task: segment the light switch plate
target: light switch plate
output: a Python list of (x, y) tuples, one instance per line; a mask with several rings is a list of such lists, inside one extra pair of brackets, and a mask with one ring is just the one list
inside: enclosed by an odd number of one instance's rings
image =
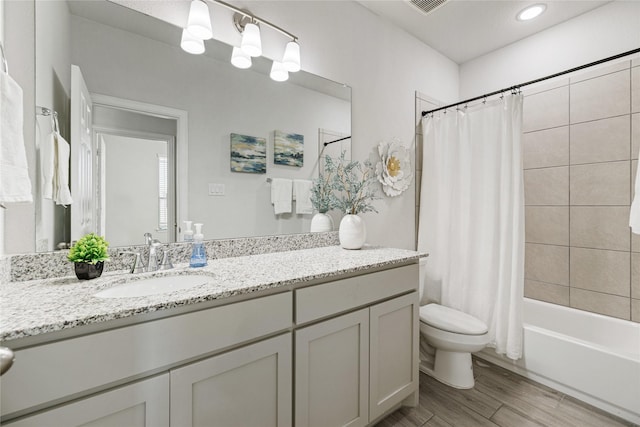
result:
[(208, 195), (211, 196), (224, 196), (225, 194), (225, 185), (223, 184), (213, 183), (209, 183), (208, 186)]

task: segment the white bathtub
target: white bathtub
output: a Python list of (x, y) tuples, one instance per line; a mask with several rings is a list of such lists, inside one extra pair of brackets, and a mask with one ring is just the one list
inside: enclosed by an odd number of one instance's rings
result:
[(499, 356), (491, 349), (486, 349), (476, 355), (479, 357), (572, 396), (636, 424), (640, 424), (640, 324), (538, 301), (525, 298), (524, 307), (524, 343), (523, 358), (515, 362), (505, 357)]

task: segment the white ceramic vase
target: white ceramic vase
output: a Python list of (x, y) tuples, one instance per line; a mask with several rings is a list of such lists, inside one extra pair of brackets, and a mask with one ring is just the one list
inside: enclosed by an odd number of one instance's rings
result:
[(324, 232), (333, 231), (334, 225), (333, 220), (331, 216), (325, 213), (318, 213), (313, 216), (311, 221), (310, 232)]
[(347, 214), (341, 219), (339, 230), (339, 239), (341, 247), (347, 249), (361, 249), (366, 240), (366, 228), (364, 220), (360, 216)]

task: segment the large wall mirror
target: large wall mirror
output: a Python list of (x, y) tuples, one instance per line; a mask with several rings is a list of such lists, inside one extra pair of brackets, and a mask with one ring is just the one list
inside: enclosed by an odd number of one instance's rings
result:
[[(36, 251), (51, 251), (93, 229), (105, 235), (113, 246), (142, 244), (145, 231), (165, 242), (180, 241), (180, 227), (184, 220), (204, 223), (205, 238), (210, 239), (308, 232), (312, 215), (293, 213), (274, 215), (269, 178), (312, 179), (319, 173), (319, 159), (323, 154), (338, 155), (343, 150), (350, 152), (350, 139), (324, 147), (324, 143), (351, 135), (351, 88), (306, 72), (291, 73), (289, 81), (281, 83), (269, 79), (270, 59), (254, 57), (252, 69), (242, 70), (230, 65), (231, 46), (215, 40), (207, 41), (205, 55), (189, 55), (179, 47), (181, 28), (109, 1), (36, 1), (36, 105), (57, 112), (60, 135), (71, 144), (71, 205), (65, 207), (42, 195), (45, 184), (39, 176), (36, 186)], [(232, 134), (237, 135), (233, 147), (245, 151), (244, 142), (263, 139), (266, 147), (266, 173), (254, 173), (249, 166), (244, 172), (232, 171)], [(303, 136), (302, 165), (296, 166), (274, 163), (275, 131)], [(38, 114), (36, 126), (37, 171), (50, 159), (44, 147), (49, 144), (54, 125), (51, 116)]]

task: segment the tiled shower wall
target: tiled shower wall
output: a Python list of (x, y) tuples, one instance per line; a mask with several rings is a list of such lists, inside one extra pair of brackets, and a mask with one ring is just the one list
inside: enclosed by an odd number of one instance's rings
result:
[[(640, 236), (631, 233), (628, 225), (630, 205), (634, 192), (633, 187), (640, 147), (640, 60), (636, 59), (602, 67), (526, 90), (523, 123), (523, 159), (525, 186), (525, 255), (525, 296), (531, 298), (629, 320), (640, 322)], [(438, 101), (416, 92), (416, 237), (418, 227), (422, 162), (422, 132), (420, 124), (420, 112), (438, 106)]]
[(629, 320), (640, 322), (640, 237), (629, 232), (629, 215), (640, 141), (640, 60), (622, 62), (592, 70), (525, 92), (523, 120), (523, 155), (525, 194), (525, 296), (531, 298)]

